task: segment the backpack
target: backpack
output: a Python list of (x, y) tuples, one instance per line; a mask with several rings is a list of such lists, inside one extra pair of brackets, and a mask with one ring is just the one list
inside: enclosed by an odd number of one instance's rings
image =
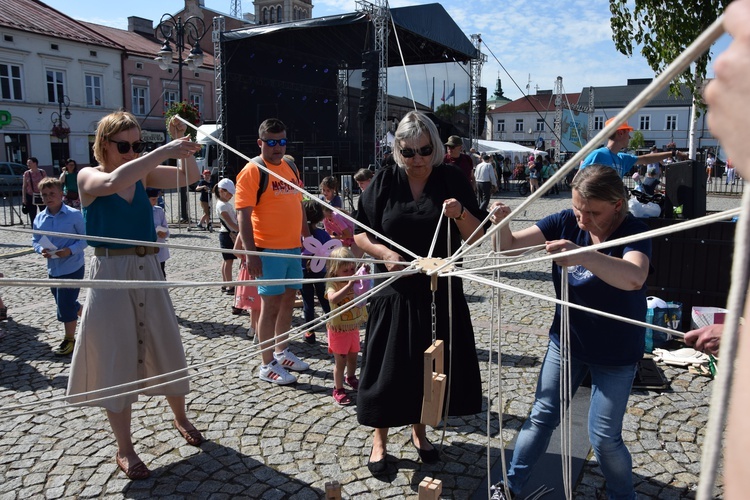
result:
[[(257, 192), (256, 205), (260, 202), (260, 198), (267, 188), (269, 180), (269, 173), (262, 169), (259, 169), (260, 176), (259, 183), (259, 187)], [(285, 160), (292, 170), (295, 175), (298, 185), (300, 180), (298, 170), (294, 162), (290, 160)], [(251, 160), (251, 161), (263, 167), (267, 167), (261, 156), (257, 156)]]

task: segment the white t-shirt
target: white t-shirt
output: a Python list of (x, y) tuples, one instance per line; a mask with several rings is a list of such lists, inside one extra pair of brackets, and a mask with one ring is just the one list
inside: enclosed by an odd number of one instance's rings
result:
[[(219, 200), (216, 204), (216, 213), (220, 220), (222, 217), (222, 212), (226, 212), (230, 220), (237, 226), (237, 217), (235, 209), (232, 200), (226, 202)], [(229, 232), (225, 226), (221, 224), (220, 232)]]

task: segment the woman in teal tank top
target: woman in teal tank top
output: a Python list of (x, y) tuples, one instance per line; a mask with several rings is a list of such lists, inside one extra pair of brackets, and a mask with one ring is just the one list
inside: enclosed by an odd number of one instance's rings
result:
[[(68, 395), (71, 402), (104, 407), (117, 443), (116, 463), (130, 479), (146, 479), (151, 473), (135, 451), (131, 434), (131, 407), (139, 395), (119, 396), (137, 387), (145, 395), (165, 395), (174, 415), (174, 426), (189, 444), (199, 446), (204, 439), (186, 417), (185, 396), (189, 391), (189, 382), (180, 379), (186, 375), (187, 367), (174, 309), (166, 288), (150, 289), (103, 289), (89, 288), (75, 346), (68, 386)], [(98, 124), (93, 152), (100, 166), (83, 169), (78, 174), (78, 189), (88, 235), (144, 241), (144, 245), (90, 241), (96, 252), (89, 267), (91, 279), (152, 281), (164, 279), (156, 255), (159, 248), (147, 245), (156, 240), (151, 207), (144, 187), (168, 189), (196, 182), (199, 174), (194, 155), (201, 147), (185, 137), (186, 125), (174, 117), (169, 125), (170, 136), (180, 137), (145, 154), (146, 143), (141, 141), (141, 130), (136, 118), (128, 112), (115, 112), (103, 118)], [(159, 380), (114, 390), (108, 388), (163, 374)], [(179, 159), (178, 167), (163, 165), (168, 159)], [(98, 389), (104, 391), (91, 395), (80, 394)], [(148, 386), (175, 380), (161, 387)], [(103, 402), (89, 400), (108, 396)]]

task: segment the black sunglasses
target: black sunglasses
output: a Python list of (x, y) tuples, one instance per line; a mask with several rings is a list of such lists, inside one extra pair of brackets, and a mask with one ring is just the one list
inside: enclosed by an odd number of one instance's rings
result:
[(278, 140), (274, 139), (260, 139), (261, 141), (265, 143), (270, 147), (275, 147), (277, 144), (283, 147), (287, 145), (287, 138), (283, 138)]
[(432, 155), (433, 151), (433, 145), (427, 145), (417, 150), (410, 148), (405, 148), (400, 150), (401, 154), (404, 158), (411, 158), (418, 154), (423, 157)]
[(109, 139), (109, 142), (115, 143), (117, 145), (117, 149), (120, 154), (127, 154), (130, 150), (132, 146), (133, 153), (139, 154), (143, 152), (147, 147), (147, 143), (143, 141), (138, 141), (131, 143), (124, 141), (116, 141)]

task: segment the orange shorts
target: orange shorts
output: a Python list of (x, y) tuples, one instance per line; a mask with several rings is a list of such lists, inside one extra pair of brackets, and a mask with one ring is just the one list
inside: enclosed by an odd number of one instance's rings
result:
[(351, 353), (356, 353), (360, 351), (360, 335), (359, 330), (341, 331), (336, 331), (328, 329), (328, 353), (345, 355)]

